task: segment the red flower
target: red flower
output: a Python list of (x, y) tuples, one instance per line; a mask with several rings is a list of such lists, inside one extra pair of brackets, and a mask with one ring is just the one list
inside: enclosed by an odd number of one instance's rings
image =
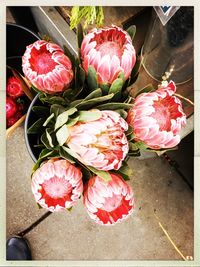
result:
[(6, 122), (7, 126), (7, 127), (11, 127), (13, 125), (22, 117), (22, 113), (19, 111), (16, 113), (11, 117), (7, 119), (7, 124)]
[(112, 180), (106, 182), (98, 176), (91, 177), (84, 189), (84, 203), (87, 209), (89, 216), (94, 219), (96, 223), (104, 225), (112, 225), (125, 219), (133, 212), (134, 208), (134, 201), (132, 189), (123, 179), (120, 175), (111, 173)]
[(23, 71), (27, 79), (39, 90), (49, 93), (53, 94), (58, 92), (62, 92), (64, 90), (68, 88), (73, 78), (73, 74), (72, 65), (70, 60), (64, 53), (64, 52), (58, 45), (41, 40), (39, 40), (32, 44), (27, 47), (22, 59), (22, 63)]
[(7, 84), (6, 91), (9, 96), (13, 98), (17, 98), (23, 95), (24, 93), (22, 89), (21, 84), (19, 79), (13, 76), (9, 78)]
[(13, 98), (11, 98), (7, 96), (6, 99), (6, 117), (7, 119), (12, 117), (17, 111), (18, 110), (17, 105), (12, 99)]
[(32, 191), (35, 197), (36, 202), (43, 207), (51, 211), (51, 212), (64, 210), (68, 208), (71, 208), (81, 195), (83, 190), (82, 174), (80, 170), (72, 164), (66, 160), (62, 159), (51, 159), (44, 163), (33, 173), (32, 180)]

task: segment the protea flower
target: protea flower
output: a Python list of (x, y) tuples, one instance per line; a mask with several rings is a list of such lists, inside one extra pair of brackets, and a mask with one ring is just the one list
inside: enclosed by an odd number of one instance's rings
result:
[(116, 26), (108, 27), (107, 28), (95, 29), (88, 33), (84, 38), (81, 47), (81, 55), (83, 63), (82, 64), (85, 71), (88, 72), (89, 65), (93, 66), (97, 73), (98, 83), (101, 84), (103, 83), (110, 84), (117, 78), (120, 72), (124, 72), (125, 78), (126, 79), (129, 77), (134, 66), (136, 61), (136, 55), (135, 50), (132, 44), (132, 41), (130, 37), (127, 32)]
[(19, 79), (13, 76), (14, 77), (9, 77), (7, 84), (6, 91), (7, 95), (8, 95), (13, 98), (17, 98), (23, 95), (24, 95), (24, 91), (22, 89), (21, 84)]
[(73, 78), (72, 64), (70, 60), (64, 53), (64, 52), (58, 45), (41, 40), (39, 40), (34, 43), (28, 46), (27, 47), (25, 52), (22, 58), (22, 63), (23, 71), (27, 79), (38, 89), (45, 92), (50, 93), (55, 93), (60, 92), (68, 88)]
[(35, 197), (36, 202), (42, 207), (51, 211), (51, 212), (63, 210), (72, 207), (77, 200), (81, 195), (83, 191), (82, 174), (80, 170), (66, 160), (60, 159), (51, 159), (44, 163), (33, 173), (32, 178), (32, 191)]
[(127, 122), (132, 126), (134, 130), (135, 140), (144, 142), (147, 146), (153, 149), (171, 148), (177, 145), (180, 141), (180, 130), (185, 126), (186, 122), (186, 116), (183, 111), (181, 101), (175, 96), (173, 96), (176, 90), (175, 82), (171, 81), (164, 86), (159, 87), (157, 91), (148, 93), (143, 93), (137, 97), (134, 103), (134, 107), (130, 109), (127, 118)]
[(133, 212), (134, 208), (134, 201), (132, 189), (123, 179), (120, 175), (111, 173), (112, 178), (109, 182), (105, 182), (103, 179), (98, 176), (92, 177), (85, 186), (84, 191), (84, 203), (87, 209), (88, 213), (91, 218), (95, 220), (95, 222), (104, 225), (112, 225), (125, 219)]
[(129, 149), (127, 139), (124, 132), (128, 129), (128, 125), (126, 122), (116, 111), (105, 110), (101, 111), (102, 117), (94, 121), (86, 122), (79, 122), (73, 126), (69, 127), (69, 136), (66, 143), (70, 149), (78, 155), (79, 161), (86, 165), (88, 165), (100, 170), (109, 170), (114, 169), (116, 170), (120, 168), (123, 161), (127, 154)]

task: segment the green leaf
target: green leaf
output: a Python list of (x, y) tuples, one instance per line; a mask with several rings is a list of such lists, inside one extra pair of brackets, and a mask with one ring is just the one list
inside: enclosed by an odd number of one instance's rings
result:
[(128, 85), (132, 85), (136, 80), (138, 76), (141, 66), (141, 64), (142, 62), (140, 57), (138, 55), (136, 58), (136, 62), (133, 69), (132, 70), (130, 79)]
[(61, 146), (66, 142), (68, 137), (69, 137), (69, 131), (67, 125), (64, 124), (56, 133), (56, 137), (59, 144)]
[(52, 149), (53, 146), (54, 148), (52, 141), (52, 139), (50, 134), (50, 130), (49, 128), (47, 129), (46, 130), (42, 135), (41, 137), (41, 141), (45, 146), (46, 148), (51, 149)]
[(96, 71), (93, 66), (90, 65), (88, 68), (87, 82), (90, 90), (93, 90), (98, 88), (97, 77)]
[(102, 88), (103, 95), (107, 95), (110, 87), (108, 84), (104, 83), (100, 85), (101, 90)]
[(47, 126), (50, 121), (51, 121), (54, 116), (54, 113), (52, 113), (46, 120), (43, 124), (43, 126)]
[(45, 99), (49, 96), (45, 93), (40, 92), (39, 95), (39, 99), (43, 104), (45, 101)]
[(138, 151), (139, 150), (139, 146), (138, 148), (137, 143), (135, 143), (129, 142), (129, 150), (132, 151)]
[(116, 78), (118, 79), (115, 79), (111, 85), (110, 90), (109, 88), (109, 93), (113, 93), (116, 94), (116, 93), (121, 91), (123, 84), (123, 80), (120, 78)]
[(52, 144), (52, 139), (50, 133), (49, 134), (50, 129), (46, 129), (46, 136), (48, 140), (50, 147), (54, 147), (53, 142)]
[(74, 90), (74, 94), (76, 94), (76, 95), (80, 93), (80, 89), (82, 90), (85, 80), (86, 74), (85, 76), (85, 72), (81, 65), (79, 61), (78, 60), (76, 64), (78, 65), (75, 68), (75, 76), (74, 80), (75, 80)]
[(122, 79), (124, 84), (125, 79), (125, 73), (123, 71), (119, 73), (121, 74), (118, 75), (118, 78)]
[(112, 179), (110, 173), (105, 171), (98, 170), (95, 168), (91, 166), (87, 166), (88, 169), (92, 172), (100, 177), (106, 182), (110, 181)]
[(128, 162), (123, 161), (123, 163), (119, 170), (118, 170), (121, 174), (127, 176), (125, 177), (129, 177), (133, 175), (133, 171), (132, 170), (127, 163)]
[(77, 109), (73, 107), (74, 108), (71, 108), (67, 110), (68, 114), (68, 116), (70, 116), (74, 114), (77, 110)]
[(80, 109), (89, 109), (93, 107), (95, 108), (97, 104), (107, 101), (113, 98), (114, 94), (109, 94), (104, 96), (103, 96), (87, 100), (84, 101), (84, 100), (76, 105), (77, 108)]
[(83, 29), (81, 23), (79, 23), (77, 29), (77, 34), (78, 44), (79, 50), (81, 47), (81, 46), (83, 39)]
[(41, 161), (42, 160), (37, 160), (37, 162), (33, 165), (32, 170), (32, 174), (40, 167)]
[(177, 150), (178, 148), (178, 146), (176, 146), (171, 148), (165, 149), (159, 149), (155, 150), (157, 149), (153, 149), (146, 147), (148, 148), (144, 149), (145, 151), (157, 153), (158, 156), (161, 156), (162, 154), (168, 152), (166, 151)]
[(127, 136), (133, 133), (133, 129), (129, 124), (128, 129), (125, 133), (126, 135)]
[(68, 115), (69, 117), (68, 112), (69, 111), (66, 111), (64, 112), (59, 115), (58, 116), (56, 120), (55, 126), (55, 130), (56, 130), (63, 125), (68, 121)]
[(43, 130), (43, 124), (45, 120), (44, 118), (41, 118), (39, 119), (34, 123), (30, 126), (27, 132), (29, 134), (37, 134)]
[(69, 88), (63, 92), (63, 97), (64, 97), (66, 101), (70, 102), (71, 98), (72, 100), (74, 96), (74, 89), (70, 88)]
[(43, 94), (40, 90), (35, 87), (36, 86), (31, 85), (31, 89), (40, 94)]
[(76, 159), (80, 158), (79, 157), (76, 153), (67, 147), (66, 146), (62, 146), (63, 149), (71, 156)]
[(108, 110), (106, 109), (110, 110), (123, 109), (127, 110), (125, 109), (129, 109), (133, 107), (133, 104), (122, 103), (114, 102), (112, 103), (108, 103), (97, 106), (96, 108), (100, 110)]
[(143, 93), (147, 93), (155, 91), (155, 90), (152, 84), (149, 84), (147, 85), (141, 89), (136, 93), (134, 97), (136, 98), (137, 96)]
[(136, 26), (134, 25), (132, 25), (126, 30), (130, 36), (132, 40), (132, 42), (134, 38), (136, 33)]
[(77, 99), (79, 100), (74, 100), (74, 101), (70, 103), (70, 107), (73, 108), (71, 107), (76, 107), (77, 105), (83, 101), (83, 99)]
[(129, 149), (128, 156), (132, 156), (136, 157), (140, 156), (140, 150), (136, 144), (137, 143), (129, 142)]
[(58, 116), (56, 120), (55, 126), (55, 130), (56, 130), (64, 124), (67, 123), (69, 116), (75, 113), (77, 110), (76, 108), (70, 108), (70, 109), (65, 111), (59, 115)]
[(52, 104), (54, 105), (51, 105), (50, 111), (51, 115), (53, 112), (56, 118), (57, 116), (65, 111), (65, 108), (62, 106), (57, 104)]
[(83, 183), (85, 184), (93, 175), (92, 174), (84, 164), (84, 168), (81, 169), (81, 170), (83, 177)]
[(39, 156), (39, 159), (43, 159), (46, 158), (54, 153), (54, 151), (46, 148), (42, 150)]
[(40, 166), (40, 165), (43, 161), (45, 158), (51, 157), (55, 157), (55, 151), (47, 149), (48, 148), (46, 148), (42, 150), (37, 161), (33, 167), (32, 169), (32, 173), (37, 170)]
[(102, 90), (99, 88), (95, 90), (90, 93), (83, 101), (89, 100), (92, 99), (99, 97), (103, 96), (102, 95)]
[(85, 76), (85, 72), (81, 65), (79, 65), (79, 69), (78, 73), (79, 77), (79, 83), (82, 87), (84, 85), (86, 74)]
[(76, 99), (79, 94), (80, 94), (83, 89), (83, 86), (79, 86), (79, 84), (77, 87), (68, 89), (65, 91), (64, 90), (63, 96), (66, 101), (66, 102), (70, 103), (71, 102), (75, 99)]
[(64, 52), (67, 57), (71, 60), (72, 64), (72, 66), (75, 66), (76, 58), (75, 57), (70, 51), (66, 45), (63, 45)]
[(124, 119), (126, 119), (127, 115), (127, 112), (125, 110), (121, 109), (116, 109), (118, 110), (114, 110), (121, 115), (120, 116)]
[(131, 134), (127, 136), (127, 139), (128, 141), (132, 141), (135, 137), (133, 133), (131, 133)]
[(79, 114), (79, 121), (84, 122), (88, 122), (97, 120), (101, 118), (102, 114), (99, 110), (90, 110), (88, 111), (79, 111), (78, 116)]
[(66, 105), (67, 104), (66, 100), (62, 97), (58, 96), (54, 96), (48, 99), (50, 100), (48, 102), (51, 104)]
[(44, 132), (41, 137), (41, 142), (44, 144), (47, 149), (52, 149), (50, 145), (49, 146), (49, 142), (46, 135), (46, 132)]
[(40, 117), (44, 117), (49, 116), (49, 108), (48, 107), (40, 106), (33, 106), (32, 109), (36, 114), (37, 115)]
[(61, 158), (63, 158), (67, 160), (71, 163), (74, 164), (75, 162), (72, 156), (64, 150), (62, 146), (59, 148), (59, 153)]
[(79, 116), (78, 116), (74, 118), (69, 118), (66, 124), (68, 127), (71, 126), (75, 125), (79, 120)]
[(62, 97), (58, 96), (50, 96), (49, 98), (49, 96), (45, 98), (42, 100), (50, 104), (67, 105), (65, 104), (67, 104), (66, 100)]
[(142, 150), (146, 150), (148, 147), (145, 143), (141, 142), (135, 142), (134, 144), (136, 145), (138, 149)]

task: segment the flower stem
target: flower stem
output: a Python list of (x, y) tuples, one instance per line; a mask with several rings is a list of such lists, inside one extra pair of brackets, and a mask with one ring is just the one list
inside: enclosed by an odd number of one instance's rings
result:
[(51, 214), (53, 213), (49, 211), (45, 213), (37, 220), (28, 227), (22, 231), (17, 234), (17, 236), (21, 236), (22, 237), (28, 233), (32, 230), (39, 224), (44, 220)]
[(167, 238), (174, 248), (178, 253), (184, 261), (187, 261), (188, 260), (178, 248), (172, 239), (169, 235), (168, 233), (161, 223), (158, 217), (155, 213), (155, 209), (154, 211), (154, 215), (158, 222), (159, 226), (162, 230), (166, 236)]

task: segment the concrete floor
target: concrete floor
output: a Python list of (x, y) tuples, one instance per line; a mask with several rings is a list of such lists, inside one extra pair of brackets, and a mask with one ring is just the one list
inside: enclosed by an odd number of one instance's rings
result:
[[(161, 222), (184, 256), (193, 256), (193, 193), (178, 174), (174, 171), (164, 159), (158, 157), (154, 159), (147, 159), (143, 160), (133, 159), (130, 162), (134, 173), (130, 183), (134, 191), (136, 202), (136, 210), (130, 218), (122, 223), (112, 227), (107, 227), (99, 226), (90, 219), (86, 212), (81, 198), (71, 212), (53, 213), (26, 236), (30, 242), (34, 260), (181, 260), (180, 256), (171, 244), (160, 227), (154, 215), (154, 208)], [(26, 149), (24, 137), (24, 129), (21, 125), (7, 141), (7, 237), (24, 229), (46, 212), (44, 209), (38, 209), (33, 197), (30, 186), (30, 174), (33, 163)]]

